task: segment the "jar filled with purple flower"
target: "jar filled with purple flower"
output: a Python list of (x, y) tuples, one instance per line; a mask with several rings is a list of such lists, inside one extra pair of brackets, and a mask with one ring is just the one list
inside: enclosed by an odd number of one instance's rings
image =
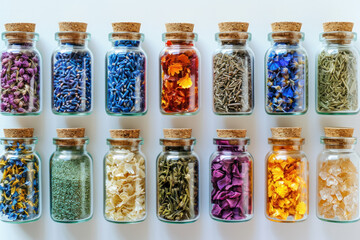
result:
[(265, 109), (268, 114), (275, 115), (297, 115), (306, 114), (308, 107), (308, 59), (306, 51), (302, 46), (301, 43), (304, 39), (304, 33), (300, 32), (302, 23), (297, 22), (276, 22), (271, 24), (272, 30), (268, 37), (272, 45), (265, 55)]
[(35, 31), (35, 24), (31, 23), (7, 23), (5, 26), (6, 32), (2, 32), (2, 38), (5, 42), (5, 48), (1, 53), (1, 75), (0, 98), (0, 113), (4, 115), (36, 115), (40, 114), (41, 110), (41, 57), (39, 52), (36, 47), (39, 36)]
[(253, 216), (253, 158), (249, 152), (247, 152), (247, 147), (250, 141), (246, 136), (246, 130), (242, 129), (218, 129), (217, 132), (218, 137), (214, 139), (214, 144), (216, 145), (217, 149), (212, 155), (210, 159), (210, 182), (211, 180), (210, 189), (211, 194), (210, 199), (210, 216), (215, 220), (223, 222), (238, 222), (249, 221)]
[(87, 23), (79, 22), (60, 22), (59, 25), (60, 32), (55, 33), (55, 37), (59, 44), (52, 56), (52, 110), (54, 114), (61, 115), (89, 115), (92, 111), (93, 88), (92, 84), (93, 80), (93, 67), (92, 63), (93, 59), (92, 53), (88, 47), (88, 42), (90, 39), (90, 34), (86, 32), (87, 28)]

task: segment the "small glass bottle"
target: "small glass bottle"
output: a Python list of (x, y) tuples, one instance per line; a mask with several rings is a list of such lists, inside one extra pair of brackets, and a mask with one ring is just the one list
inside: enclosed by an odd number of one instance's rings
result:
[(24, 223), (36, 221), (40, 218), (41, 214), (41, 162), (40, 157), (35, 150), (35, 145), (37, 142), (37, 138), (33, 136), (34, 128), (18, 128), (16, 129), (4, 129), (4, 133), (5, 137), (0, 139), (1, 144), (0, 169), (0, 220), (4, 222), (15, 223)]
[(302, 150), (302, 146), (304, 143), (304, 138), (301, 138), (301, 128), (272, 128), (272, 137), (268, 139), (273, 149), (266, 155), (266, 177), (267, 181), (266, 190), (266, 214), (267, 219), (277, 222), (297, 222), (307, 220), (309, 209), (309, 184), (308, 161), (305, 154)]
[(199, 216), (199, 162), (198, 157), (193, 151), (193, 147), (195, 144), (196, 139), (191, 137), (192, 129), (178, 129), (164, 129), (164, 138), (160, 139), (160, 143), (163, 147), (163, 150), (157, 158), (157, 216), (159, 220), (169, 223), (188, 223), (195, 222)]
[(5, 25), (6, 32), (2, 32), (2, 38), (5, 42), (5, 49), (2, 50), (1, 55), (1, 69), (0, 100), (0, 113), (4, 115), (39, 115), (41, 111), (41, 86), (42, 82), (41, 67), (42, 62), (40, 53), (36, 47), (36, 43), (40, 37), (35, 31), (35, 24), (31, 23), (9, 23)]
[(321, 143), (324, 144), (324, 149), (318, 158), (317, 169), (317, 217), (321, 220), (325, 221), (342, 223), (358, 221), (360, 219), (359, 204), (359, 169), (360, 157), (355, 151), (356, 138), (353, 136), (354, 128), (333, 128), (325, 127), (325, 137), (321, 137)]
[(88, 137), (85, 137), (85, 128), (64, 128), (62, 129), (57, 129), (57, 138), (54, 138), (54, 143), (56, 146), (56, 150), (52, 155), (50, 159), (50, 213), (51, 217), (55, 222), (66, 223), (75, 223), (88, 221), (92, 218), (93, 212), (93, 167), (92, 158), (85, 148), (88, 142)]
[(223, 22), (219, 24), (220, 32), (216, 34), (216, 40), (219, 44), (213, 56), (213, 110), (216, 115), (248, 115), (252, 113), (254, 106), (254, 54), (248, 44), (251, 39), (251, 34), (247, 32), (248, 26), (250, 24), (243, 22)]
[(146, 216), (146, 172), (145, 157), (141, 152), (139, 146), (143, 144), (143, 140), (140, 136), (140, 129), (115, 129), (110, 131), (111, 138), (106, 139), (110, 148), (104, 159), (104, 216), (107, 221), (115, 223), (137, 223), (145, 220)]
[(112, 48), (107, 52), (106, 59), (106, 111), (108, 115), (122, 116), (134, 116), (145, 115), (147, 111), (147, 98), (146, 69), (147, 57), (140, 44), (144, 41), (144, 34), (139, 33), (141, 24), (133, 22), (120, 22), (112, 24), (114, 32), (109, 34), (109, 40), (112, 44)]
[(55, 33), (55, 38), (58, 42), (58, 46), (52, 55), (52, 110), (54, 114), (61, 115), (87, 115), (92, 112), (93, 100), (93, 64), (92, 66), (93, 56), (88, 46), (88, 42), (90, 39), (90, 34), (86, 32), (87, 27), (87, 23), (77, 22), (60, 22), (59, 25), (60, 32)]
[(246, 137), (246, 130), (242, 129), (218, 129), (217, 132), (218, 137), (214, 139), (214, 144), (216, 145), (217, 149), (210, 158), (210, 216), (215, 220), (223, 222), (238, 222), (249, 221), (253, 216), (253, 158), (249, 152), (247, 152), (247, 146), (250, 142), (249, 138)]
[(352, 32), (353, 26), (353, 22), (327, 22), (323, 24), (324, 32), (320, 34), (320, 40), (322, 44), (320, 51), (316, 54), (316, 111), (320, 114), (356, 114), (360, 111), (359, 104), (359, 82), (359, 76), (358, 71), (360, 67), (359, 62), (359, 52), (354, 43), (357, 37), (356, 33)]
[(300, 32), (301, 26), (303, 24), (296, 22), (276, 22), (271, 24), (273, 32), (268, 34), (268, 38), (272, 46), (266, 53), (265, 58), (265, 109), (268, 114), (275, 115), (297, 115), (306, 114), (308, 107), (308, 59), (307, 54), (301, 43), (304, 39), (304, 33)]
[(160, 56), (161, 100), (160, 105), (161, 113), (167, 115), (192, 115), (197, 113), (199, 109), (199, 79), (200, 54), (194, 44), (197, 40), (197, 34), (193, 32), (194, 24), (186, 23), (167, 23), (166, 28), (167, 32), (163, 34), (163, 40), (165, 43), (165, 48), (161, 51)]

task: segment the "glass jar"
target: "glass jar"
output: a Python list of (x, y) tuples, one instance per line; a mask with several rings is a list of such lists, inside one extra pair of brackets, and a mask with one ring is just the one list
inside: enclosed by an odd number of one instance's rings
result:
[(53, 141), (56, 146), (56, 150), (52, 155), (50, 159), (50, 211), (51, 217), (54, 221), (62, 223), (75, 223), (87, 221), (91, 219), (93, 214), (93, 184), (92, 180), (93, 172), (93, 167), (92, 158), (85, 148), (88, 142), (88, 137), (63, 137), (59, 134)]
[(200, 55), (194, 44), (197, 40), (197, 34), (192, 32), (194, 25), (192, 24), (166, 24), (167, 32), (163, 34), (163, 40), (165, 43), (165, 48), (160, 52), (161, 99), (160, 108), (162, 114), (169, 115), (192, 115), (197, 113), (199, 109), (199, 67)]
[(41, 56), (36, 46), (39, 36), (35, 31), (35, 24), (25, 23), (14, 23), (12, 24), (4, 24), (7, 31), (2, 33), (2, 38), (5, 42), (5, 49), (2, 50), (1, 55), (1, 74), (0, 97), (0, 113), (4, 115), (39, 115), (41, 111), (41, 86), (42, 82), (41, 67), (42, 63)]
[(146, 216), (146, 175), (145, 156), (140, 152), (140, 147), (143, 143), (143, 139), (138, 136), (140, 131), (136, 131), (136, 136), (132, 135), (135, 131), (126, 129), (127, 130), (110, 130), (112, 136), (106, 140), (110, 148), (105, 156), (104, 161), (104, 216), (107, 221), (117, 223), (137, 223), (145, 220)]
[(275, 115), (297, 115), (306, 114), (308, 107), (308, 59), (307, 54), (301, 43), (304, 39), (304, 33), (300, 32), (301, 22), (296, 24), (300, 25), (297, 31), (290, 31), (286, 28), (281, 28), (280, 31), (273, 27), (273, 32), (269, 33), (268, 38), (271, 43), (271, 46), (266, 53), (265, 58), (265, 109), (268, 114)]
[(198, 156), (192, 151), (196, 140), (190, 137), (186, 138), (170, 138), (166, 137), (161, 139), (159, 143), (163, 146), (163, 150), (157, 158), (157, 168), (156, 172), (157, 178), (157, 216), (159, 220), (169, 223), (188, 223), (195, 222), (199, 216), (199, 163)]
[[(254, 54), (248, 44), (251, 39), (251, 34), (245, 31), (246, 32), (237, 31), (225, 32), (220, 28), (221, 32), (216, 34), (216, 41), (220, 44), (213, 55), (213, 110), (216, 115), (248, 115), (252, 113), (254, 106), (254, 96), (253, 92), (254, 86)], [(219, 25), (227, 23), (220, 23)]]
[(359, 156), (355, 151), (356, 138), (350, 136), (346, 137), (330, 137), (326, 136), (321, 138), (321, 143), (324, 144), (324, 148), (318, 158), (317, 169), (317, 217), (321, 220), (332, 222), (338, 222), (342, 223), (349, 222), (354, 222), (360, 220), (359, 205)]
[(210, 216), (215, 220), (225, 222), (239, 222), (251, 220), (253, 216), (253, 158), (249, 152), (247, 152), (247, 146), (250, 142), (249, 138), (214, 138), (214, 144), (216, 145), (217, 149), (210, 158), (210, 183), (211, 181), (210, 190)]
[(60, 27), (60, 32), (55, 33), (55, 38), (58, 42), (58, 46), (52, 55), (52, 110), (54, 114), (61, 115), (87, 115), (91, 113), (93, 104), (92, 102), (93, 96), (93, 64), (92, 66), (93, 56), (88, 46), (88, 42), (90, 39), (90, 34), (86, 32), (87, 23), (78, 23), (83, 28), (81, 32), (76, 28), (69, 28), (73, 31), (66, 30), (63, 25), (65, 23), (59, 23)]
[(355, 114), (359, 112), (358, 69), (360, 68), (359, 61), (359, 52), (354, 43), (357, 37), (356, 33), (349, 31), (328, 31), (325, 28), (325, 32), (320, 34), (320, 40), (322, 44), (320, 51), (316, 55), (316, 66), (317, 71), (316, 76), (316, 109), (319, 114)]
[[(41, 214), (41, 162), (40, 157), (35, 150), (35, 146), (37, 142), (37, 138), (32, 136), (33, 129), (29, 129), (24, 131), (31, 131), (31, 135), (22, 135), (18, 129), (5, 129), (5, 138), (0, 139), (1, 146), (0, 167), (0, 220), (4, 222), (15, 223), (24, 223), (36, 221), (40, 218)], [(8, 130), (15, 132), (15, 134), (8, 134)]]
[(294, 137), (275, 137), (269, 138), (269, 142), (272, 146), (272, 150), (266, 155), (266, 177), (267, 181), (266, 190), (266, 214), (267, 219), (277, 222), (296, 222), (305, 220), (308, 216), (309, 206), (309, 184), (308, 161), (305, 154), (302, 150), (302, 146), (304, 142), (304, 138)]
[[(147, 110), (146, 64), (147, 57), (141, 45), (144, 39), (144, 34), (137, 32), (125, 32), (126, 29), (121, 28), (119, 29), (114, 29), (114, 31), (124, 30), (124, 32), (115, 32), (109, 34), (109, 39), (112, 44), (112, 48), (107, 52), (106, 59), (106, 77), (107, 81), (106, 86), (106, 112), (110, 115), (114, 115), (137, 116), (146, 114)], [(127, 23), (119, 23), (123, 25)], [(140, 23), (137, 27), (140, 28)]]

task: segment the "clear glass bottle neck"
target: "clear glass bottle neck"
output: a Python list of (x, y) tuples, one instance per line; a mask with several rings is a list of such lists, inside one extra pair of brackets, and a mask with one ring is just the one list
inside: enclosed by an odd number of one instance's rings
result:
[(273, 144), (272, 146), (272, 150), (275, 151), (301, 151), (302, 149), (302, 145), (287, 145)]
[(70, 145), (72, 146), (66, 145), (56, 145), (56, 151), (68, 151), (82, 153), (86, 152), (86, 144), (82, 144), (84, 145)]
[(172, 48), (188, 48), (195, 47), (195, 41), (193, 40), (183, 39), (179, 39), (181, 40), (166, 40), (165, 43), (165, 47)]
[(134, 40), (118, 39), (112, 39), (111, 42), (113, 48), (118, 48), (135, 49), (140, 49), (142, 44), (142, 41), (138, 40)]
[(193, 151), (194, 147), (193, 145), (181, 146), (167, 146), (163, 145), (163, 152), (189, 152), (189, 153)]
[(113, 152), (127, 150), (133, 152), (140, 152), (140, 144), (136, 144), (138, 145), (109, 145), (109, 151), (115, 151)]
[(290, 41), (285, 39), (283, 40), (277, 40), (279, 39), (275, 40), (273, 39), (269, 42), (271, 42), (272, 47), (279, 48), (297, 47), (301, 47), (302, 45), (301, 41), (299, 40), (294, 40)]
[(83, 49), (88, 48), (88, 40), (83, 40), (80, 42), (69, 42), (61, 40), (58, 40), (58, 46), (61, 48), (67, 48), (72, 49), (76, 48), (79, 49)]
[(27, 40), (23, 42), (18, 41), (6, 40), (5, 41), (5, 48), (10, 49), (17, 49), (15, 48), (24, 49), (29, 49), (36, 48), (36, 41), (32, 40)]
[(352, 40), (345, 40), (347, 41), (341, 40), (335, 40), (323, 39), (322, 41), (322, 45), (325, 47), (352, 47), (354, 46), (354, 42), (356, 41)]
[[(3, 143), (5, 148), (5, 151), (11, 153), (20, 153), (18, 154), (25, 153), (31, 153), (35, 151), (35, 143), (31, 144), (28, 144), (20, 143), (20, 148), (17, 144), (9, 143)], [(23, 147), (21, 146), (22, 144), (23, 146)]]

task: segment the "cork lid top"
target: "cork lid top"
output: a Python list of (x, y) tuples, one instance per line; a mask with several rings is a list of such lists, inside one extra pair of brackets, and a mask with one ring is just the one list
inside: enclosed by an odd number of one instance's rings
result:
[(85, 136), (85, 128), (60, 128), (56, 129), (57, 133), (57, 137), (60, 138), (84, 138)]
[(112, 23), (113, 32), (140, 32), (141, 23), (133, 22), (116, 22)]
[(191, 138), (192, 133), (192, 129), (188, 128), (172, 128), (168, 129), (163, 129), (164, 137), (167, 138)]
[(325, 136), (328, 137), (353, 137), (354, 129), (355, 128), (350, 128), (342, 127), (344, 128), (338, 127), (324, 127)]
[(167, 33), (174, 32), (193, 32), (194, 26), (194, 24), (190, 23), (166, 23), (165, 25)]
[(246, 136), (247, 130), (245, 129), (217, 129), (217, 136), (220, 138), (245, 138)]
[(298, 127), (278, 127), (274, 128), (271, 128), (272, 136), (274, 138), (301, 138), (301, 132), (302, 128)]
[(59, 22), (59, 30), (62, 32), (86, 32), (87, 28), (87, 23), (81, 22)]
[(34, 128), (10, 128), (8, 129), (4, 129), (4, 134), (5, 138), (33, 138)]
[(112, 129), (111, 128), (110, 133), (111, 138), (139, 138), (140, 136), (140, 130), (138, 129)]
[(354, 23), (352, 22), (326, 22), (322, 24), (324, 25), (323, 26), (324, 32), (344, 31), (352, 32), (353, 30)]
[(35, 32), (35, 28), (36, 24), (32, 23), (6, 23), (5, 26), (5, 30), (8, 31), (26, 32)]
[(302, 24), (303, 23), (297, 22), (275, 22), (271, 24), (272, 31), (275, 32), (288, 32), (286, 31), (300, 32)]
[(221, 22), (218, 24), (220, 32), (246, 32), (248, 31), (249, 23), (245, 22)]

